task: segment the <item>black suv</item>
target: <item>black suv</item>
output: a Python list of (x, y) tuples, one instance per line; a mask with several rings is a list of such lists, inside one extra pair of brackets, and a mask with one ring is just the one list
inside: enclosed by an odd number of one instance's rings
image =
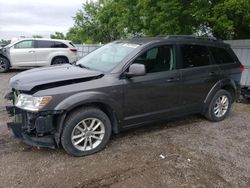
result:
[(13, 101), (14, 106), (6, 107), (8, 112), (15, 117), (15, 121), (7, 124), (13, 130), (14, 134), (28, 144), (33, 146), (55, 148), (61, 144), (68, 153), (77, 156), (82, 156), (92, 154), (103, 149), (108, 142), (112, 133), (118, 133), (123, 130), (144, 124), (175, 117), (196, 113), (200, 113), (212, 121), (222, 121), (229, 112), (232, 103), (237, 99), (240, 90), (239, 83), (241, 74), (240, 69), (241, 64), (228, 44), (214, 38), (201, 38), (190, 36), (169, 36), (165, 37), (145, 38), (135, 38), (112, 42), (96, 50), (78, 61), (76, 65), (65, 65), (34, 69), (23, 72), (11, 78), (10, 83), (12, 91), (5, 97)]

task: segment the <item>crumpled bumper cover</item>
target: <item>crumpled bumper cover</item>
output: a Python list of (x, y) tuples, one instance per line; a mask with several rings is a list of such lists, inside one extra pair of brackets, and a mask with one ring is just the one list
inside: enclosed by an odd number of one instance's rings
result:
[(14, 96), (13, 92), (10, 92), (6, 94), (4, 98), (7, 100), (13, 100)]
[[(45, 147), (49, 148), (54, 149), (57, 147), (53, 134), (42, 134), (42, 136), (38, 136), (39, 134), (44, 133), (49, 133), (50, 130), (51, 132), (52, 122), (52, 116), (48, 115), (49, 116), (38, 116), (31, 120), (24, 120), (24, 118), (22, 118), (23, 114), (24, 113), (28, 113), (24, 111), (19, 109), (14, 106), (6, 106), (6, 109), (9, 115), (14, 117), (15, 119), (17, 118), (18, 120), (15, 120), (18, 122), (8, 122), (7, 125), (9, 129), (11, 129), (15, 137), (22, 140), (25, 143), (32, 146), (39, 147)], [(27, 133), (25, 124), (33, 120), (35, 129), (41, 131), (37, 133), (37, 135)]]
[(56, 144), (54, 140), (53, 136), (51, 136), (35, 137), (29, 136), (29, 135), (24, 133), (22, 129), (22, 123), (17, 123), (9, 122), (11, 123), (7, 123), (8, 128), (11, 129), (15, 137), (22, 140), (25, 143), (32, 146), (39, 147), (44, 147), (54, 149), (56, 148)]

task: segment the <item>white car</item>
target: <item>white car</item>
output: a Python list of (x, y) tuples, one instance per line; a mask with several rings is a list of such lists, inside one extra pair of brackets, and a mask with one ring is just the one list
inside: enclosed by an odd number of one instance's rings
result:
[(27, 38), (20, 40), (10, 44), (0, 50), (0, 72), (5, 72), (9, 70), (9, 68), (17, 68), (24, 67), (22, 68), (35, 67), (48, 66), (58, 64), (70, 63), (74, 63), (78, 60), (77, 54), (77, 50), (73, 43), (66, 40), (48, 39), (40, 38), (42, 39), (34, 38)]

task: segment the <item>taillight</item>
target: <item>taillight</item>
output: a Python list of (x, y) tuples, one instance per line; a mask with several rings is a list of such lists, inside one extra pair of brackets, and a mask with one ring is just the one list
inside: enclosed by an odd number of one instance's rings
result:
[(241, 74), (244, 70), (244, 67), (241, 63), (240, 68), (240, 69)]
[(70, 48), (70, 52), (71, 51), (76, 53), (77, 51), (77, 49), (75, 48)]

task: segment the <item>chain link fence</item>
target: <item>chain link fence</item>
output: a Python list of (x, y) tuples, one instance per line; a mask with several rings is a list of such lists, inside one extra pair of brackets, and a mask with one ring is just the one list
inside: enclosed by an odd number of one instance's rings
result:
[(79, 59), (80, 58), (84, 57), (86, 55), (102, 46), (102, 44), (75, 44), (75, 45), (77, 49)]

